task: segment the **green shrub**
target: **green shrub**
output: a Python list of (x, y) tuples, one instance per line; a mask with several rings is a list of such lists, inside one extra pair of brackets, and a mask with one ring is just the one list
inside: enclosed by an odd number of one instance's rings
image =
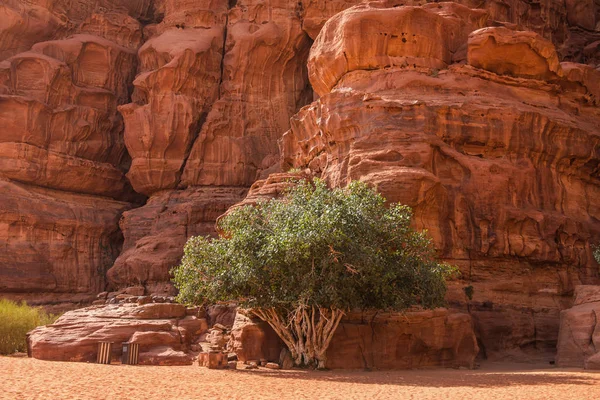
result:
[(15, 352), (24, 352), (27, 350), (26, 337), (26, 333), (38, 326), (50, 324), (54, 322), (58, 316), (46, 313), (41, 309), (28, 306), (24, 301), (20, 304), (4, 299), (0, 299), (0, 354), (11, 354)]
[(600, 263), (600, 245), (596, 247), (595, 247), (593, 251), (594, 258), (595, 258), (599, 265)]
[(219, 222), (221, 238), (195, 237), (188, 239), (181, 265), (174, 269), (174, 281), (179, 290), (179, 301), (189, 303), (235, 301), (271, 325), (290, 350), (296, 364), (325, 365), (325, 353), (335, 330), (346, 311), (356, 309), (402, 310), (414, 305), (430, 308), (444, 305), (445, 279), (455, 269), (436, 261), (433, 245), (426, 233), (415, 231), (411, 226), (412, 213), (410, 207), (394, 204), (386, 207), (384, 198), (361, 182), (352, 182), (347, 188), (330, 190), (323, 181), (316, 178), (314, 182), (300, 181), (289, 189), (282, 198), (260, 202), (254, 207), (236, 208)]

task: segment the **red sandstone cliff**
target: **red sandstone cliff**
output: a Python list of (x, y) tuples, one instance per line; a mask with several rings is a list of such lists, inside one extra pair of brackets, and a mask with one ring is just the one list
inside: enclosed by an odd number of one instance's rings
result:
[[(168, 270), (177, 264), (188, 236), (213, 233), (216, 218), (242, 199), (256, 180), (248, 198), (276, 195), (286, 176), (275, 173), (294, 167), (325, 178), (333, 185), (345, 185), (350, 178), (372, 182), (389, 200), (407, 203), (415, 209), (417, 226), (430, 230), (442, 257), (462, 268), (463, 280), (452, 284), (450, 305), (471, 311), (483, 350), (491, 357), (513, 356), (521, 359), (553, 351), (558, 335), (559, 311), (569, 306), (574, 284), (598, 282), (598, 267), (590, 255), (590, 242), (600, 238), (600, 111), (600, 2), (593, 0), (463, 0), (450, 3), (415, 1), (349, 1), (295, 0), (105, 0), (99, 1), (35, 0), (26, 2), (7, 0), (0, 8), (0, 295), (42, 302), (84, 301), (103, 289), (143, 284), (148, 292), (172, 292)], [(462, 290), (468, 285), (475, 291), (470, 301)]]
[(138, 62), (136, 51), (142, 40), (142, 25), (138, 20), (148, 15), (149, 2), (104, 1), (93, 4), (43, 0), (26, 2), (7, 0), (0, 5), (0, 155), (0, 293), (36, 302), (82, 301), (105, 287), (105, 273), (121, 250), (122, 235), (117, 226), (121, 213), (144, 198), (134, 192), (125, 176), (130, 162), (122, 136), (123, 124), (117, 106), (128, 101)]

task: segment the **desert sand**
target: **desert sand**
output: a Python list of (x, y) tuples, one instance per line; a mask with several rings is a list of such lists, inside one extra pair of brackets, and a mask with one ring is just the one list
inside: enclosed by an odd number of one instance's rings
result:
[(328, 371), (324, 372), (297, 370), (288, 371), (256, 370), (211, 370), (195, 366), (173, 367), (151, 367), (41, 361), (25, 358), (0, 357), (0, 399), (205, 399), (364, 399), (537, 399), (575, 399), (580, 400), (600, 398), (600, 374), (576, 369), (561, 369), (519, 364), (501, 364), (485, 363), (479, 370), (464, 370), (442, 369), (399, 371)]

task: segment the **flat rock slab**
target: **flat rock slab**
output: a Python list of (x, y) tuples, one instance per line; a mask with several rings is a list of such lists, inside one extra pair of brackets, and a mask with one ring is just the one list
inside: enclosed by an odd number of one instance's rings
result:
[(187, 365), (192, 363), (192, 357), (184, 351), (192, 341), (207, 330), (207, 320), (193, 316), (186, 316), (186, 306), (169, 303), (157, 303), (141, 305), (127, 303), (93, 306), (68, 312), (61, 316), (54, 324), (36, 328), (28, 334), (32, 357), (43, 360), (66, 361), (83, 361), (96, 362), (98, 342), (113, 342), (113, 360), (121, 355), (121, 342), (134, 342), (140, 345), (139, 363), (150, 365)]

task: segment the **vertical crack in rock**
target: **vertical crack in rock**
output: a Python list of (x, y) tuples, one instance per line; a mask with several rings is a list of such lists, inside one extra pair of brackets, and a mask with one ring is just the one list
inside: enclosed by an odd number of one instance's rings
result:
[[(228, 31), (229, 17), (229, 12), (227, 12), (225, 22), (223, 33), (223, 48), (221, 61), (220, 66), (220, 73), (219, 84), (218, 99), (220, 99), (222, 95), (221, 88), (223, 81), (225, 65), (225, 60), (227, 45), (226, 47)], [(237, 2), (237, 0), (229, 0), (229, 6), (228, 10), (230, 10)]]

